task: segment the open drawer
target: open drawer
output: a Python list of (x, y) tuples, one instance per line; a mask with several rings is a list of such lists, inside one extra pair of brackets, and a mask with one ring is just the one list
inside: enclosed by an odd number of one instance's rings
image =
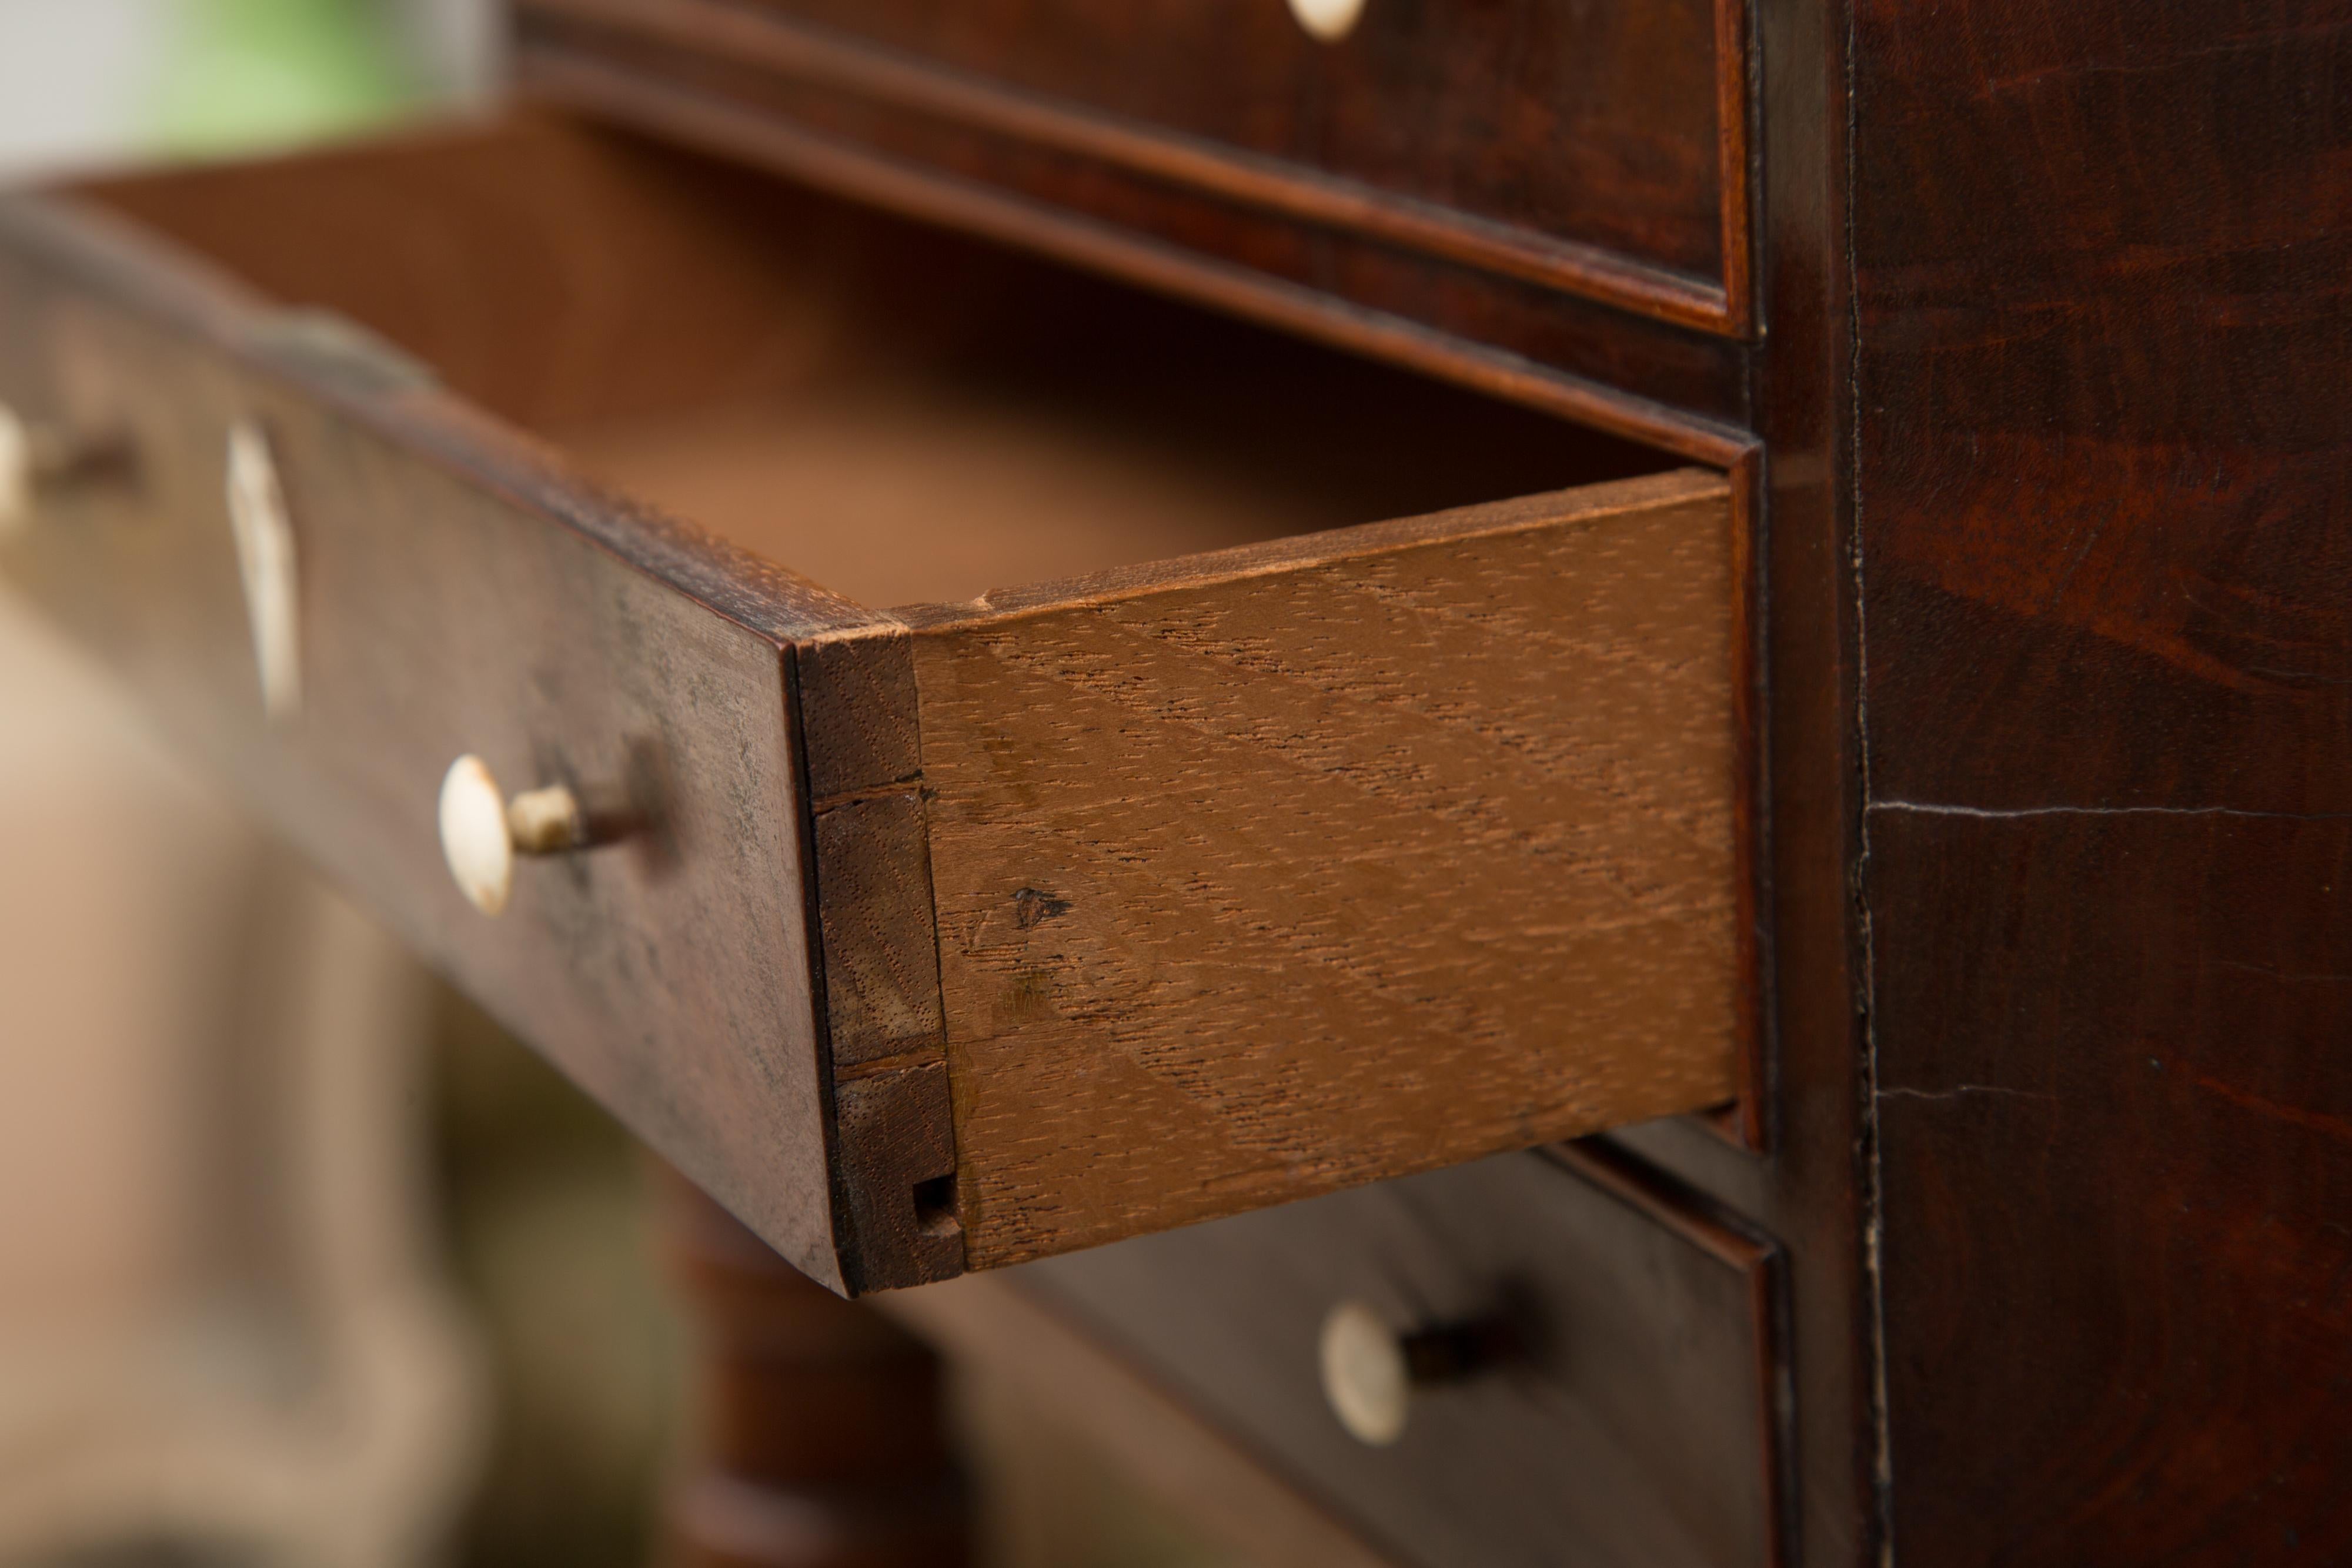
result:
[(855, 1291), (994, 1266), (1723, 1101), (1735, 1092), (1734, 528), (1725, 481), (1549, 420), (562, 120), (526, 120), (282, 161), (103, 183), (0, 208), (0, 570), (114, 668), (278, 829), (812, 1276)]

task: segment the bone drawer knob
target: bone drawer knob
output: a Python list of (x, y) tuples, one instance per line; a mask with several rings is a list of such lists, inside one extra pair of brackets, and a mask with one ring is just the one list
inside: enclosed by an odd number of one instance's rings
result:
[(1366, 0), (1288, 0), (1290, 10), (1300, 26), (1312, 36), (1325, 42), (1336, 42), (1349, 34), (1356, 25), (1365, 7)]
[(1318, 1347), (1321, 1381), (1328, 1403), (1344, 1430), (1369, 1446), (1388, 1446), (1403, 1436), (1414, 1390), (1467, 1378), (1507, 1354), (1512, 1336), (1501, 1320), (1486, 1320), (1401, 1333), (1391, 1328), (1380, 1313), (1360, 1301), (1346, 1301), (1335, 1307), (1324, 1321)]
[(553, 854), (585, 847), (590, 841), (585, 816), (571, 789), (560, 784), (530, 791), (508, 800), (484, 761), (470, 753), (457, 759), (445, 775), (438, 803), (439, 833), (448, 869), (466, 897), (486, 915), (499, 915), (510, 899), (515, 856)]
[(31, 510), (33, 482), (30, 436), (22, 420), (4, 404), (0, 404), (0, 535), (15, 531), (28, 518)]
[(5, 404), (0, 404), (0, 537), (14, 532), (30, 521), (39, 489), (53, 484), (100, 470), (127, 466), (131, 454), (128, 441), (117, 433), (75, 433), (26, 418)]

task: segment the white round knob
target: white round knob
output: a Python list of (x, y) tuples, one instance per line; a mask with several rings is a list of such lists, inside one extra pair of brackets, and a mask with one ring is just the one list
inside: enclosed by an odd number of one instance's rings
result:
[(302, 707), (300, 613), (296, 537), (269, 442), (258, 424), (242, 420), (227, 432), (225, 495), (247, 607), (259, 687), (266, 716), (274, 722), (296, 718)]
[(79, 429), (28, 418), (5, 404), (0, 404), (0, 537), (16, 532), (30, 521), (42, 491), (47, 487), (103, 477), (127, 478), (136, 468), (136, 455), (128, 432), (111, 426)]
[(1353, 29), (1364, 10), (1366, 0), (1287, 0), (1295, 19), (1307, 32), (1323, 42), (1335, 42), (1344, 37)]
[(1348, 1301), (1334, 1308), (1324, 1322), (1320, 1338), (1320, 1371), (1325, 1396), (1343, 1428), (1359, 1440), (1373, 1447), (1392, 1444), (1403, 1434), (1413, 1382), (1405, 1350), (1398, 1335), (1368, 1305)]
[(445, 775), (438, 801), (438, 826), (445, 859), (459, 889), (476, 907), (490, 916), (500, 914), (510, 899), (516, 855), (555, 853), (585, 846), (588, 837), (584, 817), (572, 790), (560, 785), (527, 792), (508, 802), (492, 773), (478, 757), (469, 754), (457, 759)]

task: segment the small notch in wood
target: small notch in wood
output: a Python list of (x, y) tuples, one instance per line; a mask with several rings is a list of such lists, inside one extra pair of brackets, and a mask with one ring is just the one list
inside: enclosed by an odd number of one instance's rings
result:
[(1034, 888), (1024, 887), (1014, 894), (1013, 901), (1015, 908), (1016, 924), (1022, 929), (1032, 929), (1045, 920), (1066, 914), (1073, 907), (1069, 901)]
[(944, 1237), (959, 1234), (961, 1228), (958, 1206), (957, 1176), (952, 1172), (914, 1183), (912, 1199), (919, 1230), (927, 1237)]

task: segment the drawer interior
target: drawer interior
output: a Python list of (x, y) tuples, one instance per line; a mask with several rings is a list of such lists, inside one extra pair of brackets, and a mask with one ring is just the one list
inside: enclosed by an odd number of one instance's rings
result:
[(197, 252), (278, 306), (331, 310), (423, 361), (454, 392), (564, 448), (584, 471), (865, 603), (882, 605), (971, 600), (987, 590), (1670, 468), (1673, 459), (1542, 415), (988, 246), (838, 203), (733, 167), (550, 116), (296, 158), (101, 182), (79, 193)]

